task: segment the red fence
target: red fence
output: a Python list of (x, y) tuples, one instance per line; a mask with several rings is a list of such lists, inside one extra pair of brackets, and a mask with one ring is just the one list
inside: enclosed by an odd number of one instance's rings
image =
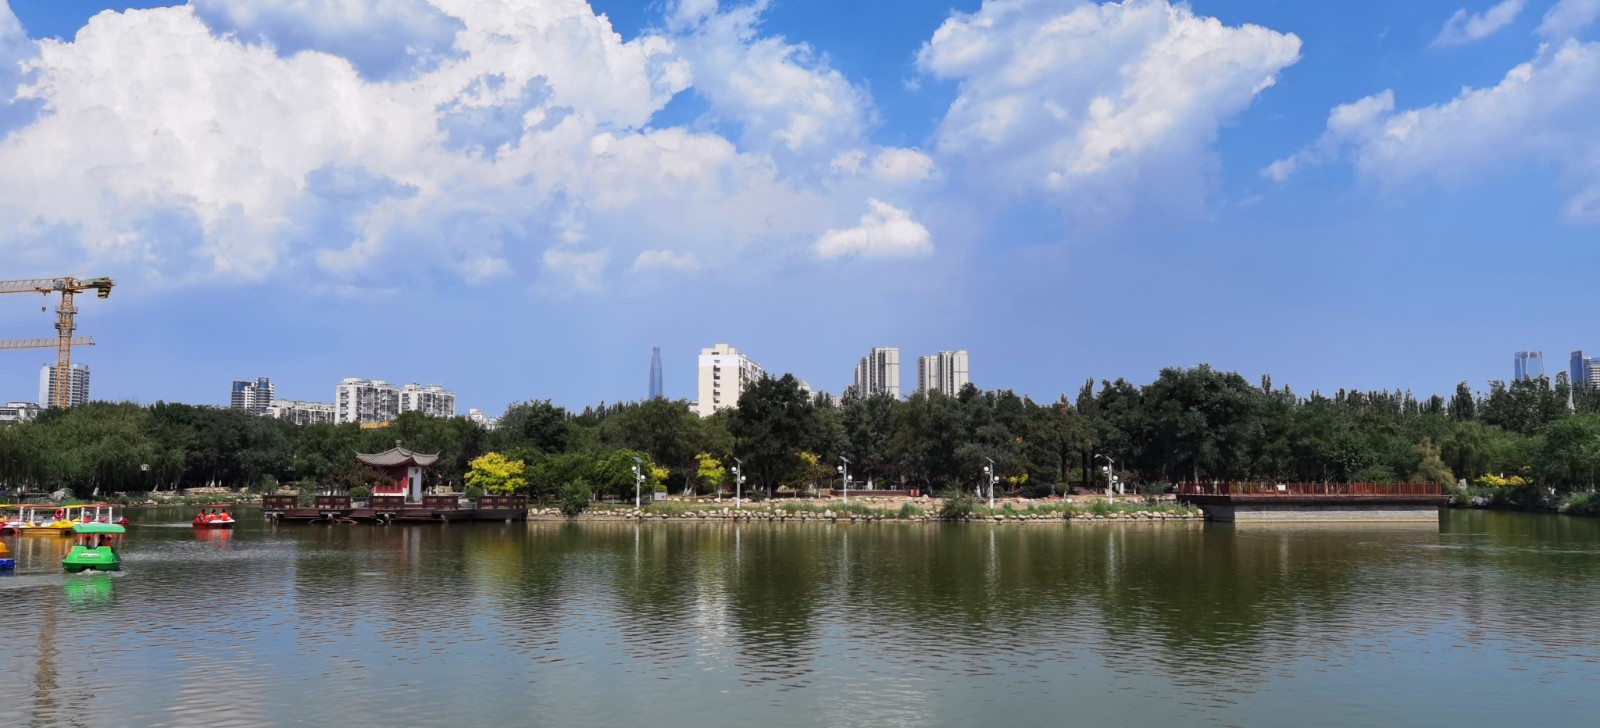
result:
[(1330, 495), (1353, 496), (1442, 496), (1444, 492), (1442, 484), (1432, 483), (1183, 483), (1178, 486), (1178, 495), (1205, 495), (1300, 496)]

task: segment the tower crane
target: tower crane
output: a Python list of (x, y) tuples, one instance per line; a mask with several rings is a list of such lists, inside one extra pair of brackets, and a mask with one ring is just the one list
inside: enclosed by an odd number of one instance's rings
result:
[(95, 344), (90, 337), (74, 336), (76, 309), (74, 303), (75, 294), (95, 290), (99, 299), (108, 298), (114, 283), (108, 276), (89, 279), (61, 277), (53, 278), (0, 281), (0, 294), (19, 293), (60, 294), (60, 302), (56, 310), (58, 336), (54, 339), (47, 338), (0, 340), (0, 349), (57, 348), (57, 363), (54, 375), (54, 390), (50, 407), (66, 408), (70, 403), (71, 369), (71, 349), (75, 346), (89, 346)]

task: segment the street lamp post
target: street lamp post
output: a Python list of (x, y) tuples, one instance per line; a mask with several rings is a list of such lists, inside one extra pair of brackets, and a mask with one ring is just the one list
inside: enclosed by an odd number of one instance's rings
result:
[(734, 458), (736, 465), (731, 469), (735, 476), (736, 486), (736, 492), (735, 511), (741, 507), (742, 499), (742, 483), (745, 482), (745, 477), (742, 471), (742, 460), (738, 458)]
[(1107, 495), (1108, 503), (1113, 502), (1114, 486), (1114, 460), (1108, 456), (1101, 454), (1096, 454), (1096, 458), (1101, 458), (1107, 461), (1107, 465), (1103, 467), (1107, 477)]
[(986, 456), (985, 458), (989, 464), (984, 468), (985, 478), (987, 482), (988, 496), (988, 505), (991, 510), (994, 506), (994, 487), (998, 480), (998, 477), (993, 459)]
[(851, 462), (846, 458), (840, 455), (840, 459), (843, 464), (838, 469), (843, 477), (842, 490), (844, 503), (848, 505), (848, 491), (850, 483), (848, 475), (848, 466)]
[(640, 496), (642, 485), (644, 478), (642, 465), (642, 459), (635, 457), (635, 464), (632, 469), (635, 476), (636, 488), (635, 509), (639, 510), (641, 506)]

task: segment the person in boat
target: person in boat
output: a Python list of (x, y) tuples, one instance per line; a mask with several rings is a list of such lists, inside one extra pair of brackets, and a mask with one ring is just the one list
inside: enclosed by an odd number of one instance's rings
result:
[(226, 522), (232, 520), (230, 514), (226, 510), (222, 510), (220, 514), (219, 520)]

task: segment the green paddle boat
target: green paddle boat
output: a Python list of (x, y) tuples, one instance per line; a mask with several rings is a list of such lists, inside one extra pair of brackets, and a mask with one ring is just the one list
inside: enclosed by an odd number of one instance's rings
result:
[(99, 523), (91, 522), (74, 524), (73, 529), (74, 537), (78, 540), (63, 559), (62, 563), (66, 572), (73, 573), (86, 570), (105, 571), (115, 571), (120, 569), (120, 557), (117, 553), (113, 544), (126, 530), (123, 526), (111, 523)]

